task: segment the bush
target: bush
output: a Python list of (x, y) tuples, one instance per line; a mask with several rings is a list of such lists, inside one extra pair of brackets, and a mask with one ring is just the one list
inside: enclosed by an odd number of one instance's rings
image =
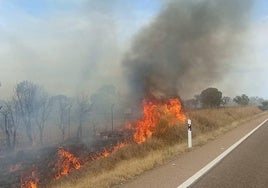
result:
[(264, 111), (268, 110), (268, 101), (264, 101), (263, 103), (262, 101), (262, 106), (259, 107), (260, 109)]
[(215, 107), (219, 107), (222, 101), (222, 92), (218, 91), (218, 89), (214, 88), (209, 88), (207, 89), (202, 91), (200, 95), (201, 102), (202, 106), (207, 108), (208, 107), (210, 108)]
[(248, 96), (244, 94), (240, 95), (242, 96), (237, 96), (232, 100), (239, 105), (248, 105), (250, 100)]

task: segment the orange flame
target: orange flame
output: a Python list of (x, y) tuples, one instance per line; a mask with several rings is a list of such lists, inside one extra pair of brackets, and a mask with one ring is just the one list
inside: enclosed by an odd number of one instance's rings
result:
[[(177, 99), (170, 99), (164, 102), (162, 101), (151, 101), (143, 100), (143, 117), (134, 124), (127, 125), (127, 129), (133, 129), (134, 133), (133, 138), (136, 143), (141, 143), (145, 141), (149, 138), (155, 133), (157, 125), (163, 118), (168, 117), (168, 120), (165, 125), (169, 127), (175, 126), (186, 122), (186, 116), (183, 112), (181, 102)], [(57, 171), (55, 176), (55, 180), (59, 179), (61, 176), (69, 174), (73, 169), (78, 169), (82, 166), (78, 159), (71, 153), (67, 151), (60, 147), (58, 150), (58, 158), (57, 162), (55, 166)], [(96, 160), (107, 157), (113, 152), (125, 147), (126, 143), (122, 142), (114, 146), (109, 147), (102, 152), (94, 156), (91, 160)], [(39, 181), (36, 177), (34, 170), (31, 177), (32, 178), (22, 182), (21, 188), (36, 188)], [(10, 166), (9, 170), (14, 171), (20, 168), (19, 164), (18, 165)]]
[(31, 175), (29, 176), (26, 175), (25, 177), (24, 173), (21, 178), (21, 186), (19, 187), (24, 188), (37, 188), (37, 187), (39, 180), (36, 176), (36, 170), (34, 166), (31, 170)]
[(126, 146), (126, 143), (120, 143), (116, 145), (104, 150), (96, 159), (99, 159), (108, 157), (111, 153), (120, 149)]
[(106, 157), (108, 157), (110, 153), (108, 152), (110, 151), (105, 150), (104, 151), (101, 155), (101, 156), (105, 158)]
[(134, 126), (135, 133), (134, 134), (133, 138), (136, 143), (141, 143), (145, 141), (149, 138), (151, 137), (155, 130), (156, 126), (160, 121), (163, 116), (163, 115), (167, 115), (170, 118), (167, 125), (168, 126), (170, 127), (180, 123), (184, 123), (186, 121), (186, 117), (182, 110), (182, 106), (180, 101), (178, 99), (174, 98), (175, 99), (170, 99), (165, 103), (162, 101), (155, 102), (143, 100), (143, 115), (142, 119), (137, 121)]
[[(168, 127), (176, 126), (186, 122), (186, 116), (183, 112), (181, 102), (177, 99), (170, 99), (164, 102), (162, 101), (151, 101), (143, 100), (143, 117), (134, 124), (129, 124), (125, 127), (134, 130), (133, 140), (137, 143), (141, 143), (145, 141), (149, 138), (155, 133), (157, 126), (164, 118), (168, 118), (164, 125)], [(69, 174), (73, 169), (78, 169), (82, 166), (78, 159), (71, 153), (67, 151), (60, 147), (58, 150), (58, 157), (57, 162), (55, 166), (56, 170), (55, 180), (59, 179), (61, 176)], [(114, 146), (109, 147), (102, 152), (92, 156), (90, 161), (108, 157), (113, 152), (125, 147), (126, 143), (122, 142)], [(30, 178), (26, 179), (21, 179), (21, 188), (37, 188), (39, 181), (36, 177), (34, 169)], [(20, 165), (14, 165), (9, 168), (10, 172), (20, 169)]]
[[(61, 176), (69, 174), (71, 170), (75, 169), (79, 169), (81, 167), (81, 163), (79, 162), (78, 158), (74, 157), (74, 155), (67, 151), (66, 151), (61, 147), (59, 148), (58, 149), (58, 154), (59, 156), (58, 161), (56, 165), (57, 171), (57, 173), (55, 177), (55, 180), (59, 179)], [(99, 159), (108, 157), (111, 153), (120, 149), (126, 145), (125, 143), (120, 143), (116, 145), (104, 150), (103, 152), (95, 155), (91, 160), (97, 160)]]
[(29, 181), (24, 183), (21, 187), (22, 188), (37, 188), (37, 182), (31, 180)]
[(81, 165), (78, 159), (71, 154), (70, 152), (66, 151), (61, 147), (58, 150), (58, 154), (59, 156), (57, 165), (58, 169), (58, 172), (56, 176), (55, 175), (55, 179), (59, 179), (62, 175), (66, 175), (70, 173), (70, 172), (74, 167), (74, 169), (78, 169), (82, 166)]
[(118, 145), (114, 146), (114, 150), (118, 150), (126, 146), (126, 144), (124, 143), (119, 143)]

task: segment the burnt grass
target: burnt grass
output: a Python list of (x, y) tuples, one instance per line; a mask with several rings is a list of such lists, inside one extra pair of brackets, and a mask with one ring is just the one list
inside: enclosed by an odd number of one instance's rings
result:
[[(100, 173), (112, 170), (118, 162), (135, 158), (142, 158), (150, 154), (151, 151), (168, 147), (168, 145), (172, 145), (175, 139), (176, 142), (185, 140), (185, 134), (180, 133), (186, 133), (186, 126), (180, 127), (183, 130), (171, 129), (163, 130), (161, 124), (159, 124), (159, 131), (154, 134), (155, 139), (151, 139), (141, 144), (130, 143), (123, 148), (112, 154), (108, 157), (101, 160), (94, 161), (97, 158), (101, 152), (118, 143), (121, 142), (129, 141), (129, 137), (133, 133), (125, 131), (104, 132), (98, 136), (97, 136), (89, 143), (69, 139), (59, 145), (52, 147), (46, 147), (35, 149), (19, 150), (15, 152), (0, 151), (0, 187), (7, 188), (20, 187), (22, 182), (30, 180), (38, 180), (38, 187), (49, 187), (58, 183), (70, 182), (75, 185), (79, 180), (81, 178), (95, 177)], [(246, 108), (232, 108), (208, 110), (202, 110), (194, 111), (189, 114), (194, 125), (194, 134), (203, 134), (219, 127), (223, 127), (231, 122), (258, 114), (260, 113), (260, 110), (254, 107), (250, 107)], [(58, 161), (58, 148), (60, 147), (71, 153), (77, 158), (83, 167), (79, 170), (75, 170), (67, 176), (63, 176), (59, 181), (54, 181), (55, 176), (58, 172), (56, 165)], [(13, 171), (8, 171), (13, 164)], [(162, 123), (165, 124), (164, 120)]]
[[(120, 142), (125, 141), (126, 137), (116, 132), (112, 133), (109, 132), (94, 139), (90, 145), (88, 143), (84, 143), (75, 139), (71, 140), (72, 139), (67, 140), (59, 145), (51, 147), (47, 147), (32, 149), (27, 149), (15, 151), (8, 151), (2, 148), (0, 155), (0, 188), (16, 188), (21, 187), (22, 183), (28, 181), (38, 181), (38, 187), (47, 187), (47, 185), (54, 181), (55, 177), (58, 172), (57, 164), (59, 156), (58, 155), (58, 148), (60, 147), (74, 155), (79, 161), (81, 165), (94, 160), (106, 149)], [(75, 168), (71, 166), (71, 171)]]
[[(1, 165), (0, 174), (0, 187), (13, 188), (20, 187), (22, 181), (32, 180), (32, 178), (37, 178), (42, 175), (43, 177), (42, 181), (45, 181), (50, 178), (48, 173), (45, 172), (49, 170), (49, 163), (57, 154), (57, 149), (52, 147), (53, 148), (32, 149), (22, 150), (15, 152), (9, 152), (1, 156), (0, 167)], [(14, 170), (10, 170), (13, 166)]]
[[(128, 164), (136, 164), (131, 162), (137, 159), (141, 161), (144, 159), (144, 165), (146, 165), (146, 157), (151, 155), (155, 151), (164, 151), (175, 144), (184, 143), (187, 137), (187, 125), (177, 126), (166, 129), (164, 125), (166, 124), (165, 119), (159, 123), (155, 132), (154, 132), (153, 137), (140, 144), (132, 143), (127, 144), (124, 148), (112, 153), (106, 158), (85, 164), (83, 167), (78, 170), (74, 171), (67, 176), (65, 176), (58, 181), (52, 182), (51, 187), (106, 187), (110, 187), (114, 185), (117, 185), (137, 175), (135, 170), (141, 170), (133, 166), (128, 166)], [(263, 114), (256, 106), (249, 106), (247, 107), (234, 107), (214, 109), (201, 109), (188, 112), (187, 115), (193, 121), (193, 136), (201, 135), (213, 139), (213, 138), (208, 135), (215, 130), (226, 127), (233, 125), (231, 124), (237, 125), (241, 122), (247, 121), (245, 119), (256, 117)], [(161, 158), (159, 162), (154, 162), (154, 166), (149, 165), (141, 171), (138, 172), (141, 173), (156, 166), (155, 165), (163, 163)], [(171, 153), (170, 156), (162, 156), (166, 160), (175, 155)], [(119, 165), (121, 169), (126, 169), (121, 172), (116, 169), (117, 165)], [(166, 155), (165, 151), (162, 155)]]

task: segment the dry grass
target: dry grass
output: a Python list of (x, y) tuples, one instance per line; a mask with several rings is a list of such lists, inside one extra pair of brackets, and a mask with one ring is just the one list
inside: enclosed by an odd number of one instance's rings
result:
[(262, 112), (258, 107), (254, 106), (248, 106), (246, 107), (232, 107), (226, 108), (212, 109), (198, 110), (190, 112), (188, 115), (192, 120), (194, 127), (195, 132), (193, 130), (194, 135), (199, 135), (203, 133), (209, 132), (212, 130), (214, 130), (219, 128), (223, 128), (227, 125), (229, 125), (233, 123), (238, 123), (242, 120), (248, 117), (251, 117)]
[[(87, 164), (80, 169), (52, 184), (51, 187), (64, 188), (71, 188), (75, 187), (79, 188), (98, 187), (110, 187), (114, 185), (119, 184), (161, 164), (177, 154), (187, 151), (186, 136), (187, 132), (185, 127), (176, 128), (166, 132), (166, 136), (160, 139), (156, 138), (150, 139), (144, 143), (140, 144), (130, 144), (118, 151), (111, 154), (109, 157)], [(237, 107), (235, 108), (226, 108), (202, 110), (198, 110), (188, 113), (188, 116), (192, 119), (194, 128), (193, 131), (195, 138), (194, 145), (200, 145), (235, 127), (250, 118), (259, 116), (263, 113), (256, 107)]]
[[(167, 159), (176, 154), (184, 152), (187, 147), (185, 143), (183, 144), (164, 147), (163, 142), (155, 139), (150, 139), (147, 143), (139, 145), (135, 144), (131, 144), (127, 146), (121, 150), (113, 154), (109, 157), (99, 161), (90, 164), (90, 163), (85, 166), (80, 170), (75, 172), (69, 177), (65, 177), (58, 182), (56, 182), (55, 187), (66, 188), (77, 187), (77, 188), (100, 187), (110, 187), (119, 183), (127, 180), (148, 170), (153, 168), (158, 165), (163, 164)], [(153, 148), (147, 148), (152, 144)], [(134, 154), (134, 156), (129, 156), (130, 154)]]

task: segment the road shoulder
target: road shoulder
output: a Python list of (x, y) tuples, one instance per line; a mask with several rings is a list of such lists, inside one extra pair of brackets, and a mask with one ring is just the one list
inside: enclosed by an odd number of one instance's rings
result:
[(243, 124), (232, 130), (222, 135), (202, 146), (196, 146), (190, 151), (180, 155), (165, 164), (158, 167), (152, 170), (146, 172), (134, 179), (124, 184), (116, 187), (124, 188), (153, 187), (151, 188), (164, 187), (176, 187), (185, 181), (194, 174), (223, 152), (232, 145), (256, 127), (263, 121), (268, 118), (267, 114), (263, 115), (243, 123)]

